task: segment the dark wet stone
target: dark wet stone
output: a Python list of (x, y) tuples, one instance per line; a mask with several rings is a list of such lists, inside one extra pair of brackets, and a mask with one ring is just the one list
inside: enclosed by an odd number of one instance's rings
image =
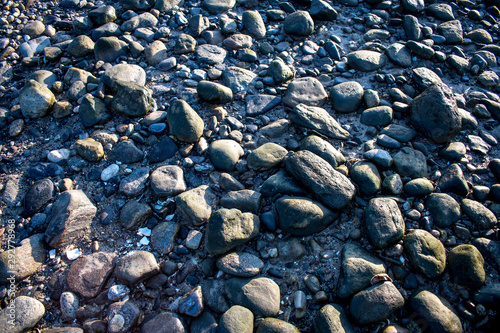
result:
[(246, 97), (246, 116), (250, 117), (254, 117), (265, 113), (271, 110), (280, 104), (281, 104), (281, 97), (272, 95), (267, 95), (261, 94), (259, 95), (250, 95)]
[(335, 139), (345, 140), (349, 138), (350, 133), (341, 126), (325, 109), (319, 107), (309, 106), (302, 104), (297, 104), (289, 115), (290, 120), (294, 123), (301, 126), (315, 130), (322, 134)]
[(427, 164), (426, 159), (423, 153), (408, 147), (403, 147), (393, 158), (393, 165), (395, 170), (402, 176), (408, 176), (412, 178), (419, 178), (424, 177), (427, 173)]
[(24, 201), (24, 210), (30, 215), (34, 214), (48, 202), (53, 198), (54, 190), (54, 185), (50, 179), (43, 179), (35, 182), (29, 189), (25, 196)]
[(459, 203), (452, 197), (444, 193), (434, 193), (429, 195), (425, 202), (425, 205), (431, 216), (435, 225), (441, 228), (448, 227), (456, 223), (460, 218), (461, 212)]
[(243, 306), (252, 311), (255, 315), (267, 317), (270, 316), (275, 316), (278, 314), (280, 307), (280, 290), (278, 285), (272, 280), (268, 278), (260, 277), (247, 279), (239, 278), (232, 278), (226, 281), (225, 288), (228, 298), (233, 304)]
[(171, 158), (175, 155), (178, 150), (178, 148), (174, 141), (168, 137), (164, 137), (163, 139), (154, 145), (152, 150), (149, 156), (149, 163), (159, 163)]
[(466, 180), (463, 174), (463, 172), (459, 165), (455, 163), (451, 165), (443, 171), (442, 175), (438, 182), (437, 186), (441, 189), (441, 192), (452, 192), (457, 194), (461, 196), (465, 196), (469, 193), (469, 188)]
[(181, 317), (174, 313), (170, 312), (163, 312), (155, 315), (147, 316), (141, 326), (140, 333), (148, 333), (152, 332), (161, 333), (185, 333), (186, 331), (185, 324)]
[(234, 252), (220, 257), (217, 261), (217, 267), (224, 272), (238, 277), (252, 277), (260, 273), (264, 267), (264, 263), (256, 256), (252, 254), (248, 253)]
[(119, 143), (113, 148), (108, 155), (108, 160), (113, 161), (117, 161), (121, 162), (125, 164), (131, 164), (136, 162), (140, 162), (145, 157), (144, 152), (135, 146), (134, 142), (130, 140), (126, 140)]
[(365, 161), (356, 162), (350, 169), (349, 173), (353, 182), (357, 184), (361, 194), (369, 196), (373, 195), (380, 190), (381, 184), (381, 180), (380, 175), (377, 168), (373, 163)]
[(99, 252), (98, 252), (91, 255), (81, 257), (74, 261), (70, 266), (66, 280), (68, 284), (69, 289), (84, 298), (95, 298), (102, 289), (114, 270), (116, 254)]
[(480, 287), (484, 284), (485, 280), (484, 260), (479, 250), (475, 246), (468, 244), (463, 244), (458, 246), (457, 246), (451, 250), (448, 256), (448, 269), (453, 282), (458, 284), (467, 286), (471, 288), (476, 289)]
[(367, 232), (368, 237), (371, 243), (377, 248), (384, 248), (402, 239), (404, 235), (405, 229), (404, 220), (397, 204), (394, 200), (387, 198), (372, 198), (369, 202), (364, 211), (363, 219)]
[(476, 226), (481, 230), (486, 230), (492, 228), (497, 224), (497, 220), (493, 212), (482, 204), (476, 201), (469, 199), (462, 199), (462, 207), (463, 211)]
[(314, 320), (314, 328), (315, 332), (337, 332), (354, 333), (355, 331), (348, 319), (347, 315), (345, 311), (340, 305), (336, 304), (327, 304), (320, 309)]
[(440, 241), (427, 231), (420, 229), (416, 229), (409, 232), (404, 239), (404, 248), (411, 266), (426, 277), (430, 279), (436, 279), (440, 277), (444, 271), (446, 264), (446, 256), (444, 247)]
[(285, 18), (284, 25), (284, 29), (285, 33), (292, 35), (302, 36), (306, 36), (312, 34), (314, 30), (314, 22), (309, 13), (305, 11), (298, 11), (289, 15)]

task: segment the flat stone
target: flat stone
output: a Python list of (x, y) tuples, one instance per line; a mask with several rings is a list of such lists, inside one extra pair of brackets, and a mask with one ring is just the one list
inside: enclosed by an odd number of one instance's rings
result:
[(199, 45), (196, 50), (196, 56), (198, 62), (203, 63), (210, 65), (215, 65), (223, 63), (225, 58), (226, 58), (227, 52), (226, 50), (218, 46), (209, 44), (205, 44), (203, 45)]
[(152, 150), (149, 156), (149, 163), (159, 163), (171, 158), (175, 156), (175, 155), (178, 150), (178, 148), (174, 141), (168, 137), (163, 137), (158, 143), (154, 145)]
[(236, 2), (236, 0), (203, 0), (202, 5), (204, 8), (212, 14), (220, 14), (225, 12), (231, 9), (235, 6)]
[(359, 71), (366, 72), (371, 72), (384, 67), (387, 61), (387, 57), (383, 54), (375, 51), (362, 50), (360, 51), (355, 51), (348, 54), (347, 57), (348, 65), (354, 69)]
[[(21, 281), (35, 273), (38, 269), (45, 261), (47, 254), (47, 250), (44, 243), (44, 234), (36, 234), (24, 239), (20, 242), (20, 246), (16, 247), (14, 251), (5, 251), (0, 254), (0, 284), (4, 285), (12, 283), (11, 279), (12, 275), (16, 281)], [(5, 230), (8, 235), (12, 234), (8, 231), (12, 229), (10, 229)]]
[(350, 312), (352, 316), (357, 324), (363, 326), (376, 323), (386, 319), (404, 305), (404, 298), (392, 282), (386, 281), (372, 286), (356, 294), (352, 299), (350, 303)]
[(45, 313), (44, 305), (39, 301), (34, 298), (25, 296), (19, 296), (12, 300), (12, 308), (6, 307), (0, 313), (0, 331), (12, 333), (23, 333), (33, 328), (42, 318)]
[(290, 176), (285, 171), (281, 170), (276, 173), (268, 178), (262, 185), (260, 191), (264, 197), (272, 197), (277, 194), (286, 195), (306, 195), (306, 191)]
[(150, 177), (151, 187), (157, 196), (174, 196), (180, 194), (186, 190), (186, 184), (184, 180), (184, 172), (180, 167), (172, 165), (166, 165), (168, 166), (163, 166), (156, 169), (152, 172)]
[(61, 193), (52, 207), (51, 214), (47, 228), (45, 232), (45, 240), (49, 246), (57, 248), (63, 246), (73, 243), (77, 237), (83, 235), (85, 230), (89, 227), (97, 211), (95, 207), (82, 190), (70, 190)]
[(411, 66), (412, 62), (411, 52), (406, 46), (400, 43), (394, 43), (387, 48), (385, 52), (389, 60), (398, 66), (406, 68)]
[(275, 208), (277, 213), (280, 227), (283, 231), (298, 236), (306, 236), (314, 234), (323, 230), (329, 226), (338, 218), (338, 214), (325, 207), (321, 204), (307, 198), (299, 197), (284, 197), (277, 200), (275, 204)]
[[(231, 88), (233, 94), (243, 91), (248, 90), (249, 88), (254, 82), (257, 76), (254, 72), (238, 67), (231, 66), (224, 70), (222, 74), (222, 84), (227, 87)], [(245, 48), (249, 46), (245, 46)]]
[(140, 312), (139, 308), (131, 301), (126, 301), (124, 302), (118, 302), (112, 303), (109, 307), (107, 312), (108, 316), (108, 332), (112, 333), (125, 332), (130, 331), (136, 324), (139, 318)]
[(404, 185), (403, 189), (406, 195), (411, 196), (419, 197), (424, 196), (431, 194), (434, 190), (434, 186), (433, 185), (428, 179), (424, 178), (416, 178), (411, 180)]
[(237, 209), (230, 209), (222, 208), (212, 213), (207, 225), (207, 228), (205, 240), (205, 246), (208, 251), (213, 254), (222, 254), (234, 248), (235, 247), (246, 243), (257, 236), (260, 230), (260, 222), (259, 217), (250, 213), (243, 213)]
[(337, 296), (343, 299), (346, 299), (368, 287), (371, 285), (371, 279), (378, 274), (386, 273), (384, 262), (359, 246), (355, 244), (346, 243), (342, 248), (341, 259), (341, 269), (337, 286)]
[(234, 333), (238, 332), (245, 333), (252, 333), (254, 326), (254, 316), (252, 312), (248, 309), (244, 307), (238, 305), (234, 305), (223, 314), (220, 319), (218, 329), (218, 333)]
[(417, 132), (408, 126), (395, 124), (391, 124), (383, 128), (380, 133), (388, 136), (400, 142), (407, 143), (405, 142), (410, 142), (417, 134)]
[(161, 312), (161, 313), (154, 315), (146, 317), (141, 326), (140, 332), (143, 333), (155, 332), (158, 333), (183, 333), (187, 332), (186, 326), (182, 318), (178, 315), (174, 313), (170, 312)]
[(355, 193), (355, 188), (349, 179), (339, 172), (334, 169), (329, 163), (320, 157), (309, 151), (300, 151), (290, 156), (285, 159), (285, 168), (290, 174), (307, 188), (309, 188), (319, 200), (327, 206), (333, 209), (340, 209), (346, 206), (351, 200)]
[(392, 122), (393, 116), (393, 108), (386, 106), (378, 106), (376, 107), (370, 108), (363, 111), (362, 115), (360, 120), (362, 124), (369, 126), (384, 126), (388, 125)]
[(328, 96), (323, 86), (320, 81), (315, 78), (309, 77), (305, 77), (303, 78), (299, 78), (294, 80), (288, 85), (287, 90), (283, 99), (283, 104), (289, 108), (293, 108), (298, 104), (302, 103), (308, 106), (312, 106), (321, 107), (327, 100)]
[(99, 294), (112, 273), (114, 268), (116, 255), (112, 253), (97, 252), (90, 255), (80, 257), (71, 264), (66, 280), (70, 290), (84, 298), (94, 298)]
[(479, 250), (473, 245), (467, 244), (463, 244), (453, 248), (448, 255), (448, 268), (451, 277), (455, 283), (467, 286), (474, 289), (477, 289), (483, 285), (485, 281), (484, 259)]
[(436, 84), (442, 84), (442, 80), (441, 79), (436, 73), (429, 69), (425, 67), (417, 67), (419, 68), (414, 68), (412, 71), (412, 78), (420, 89), (424, 90), (430, 87), (431, 85)]
[(182, 297), (179, 301), (179, 305), (178, 310), (180, 314), (187, 315), (191, 317), (196, 317), (200, 315), (204, 308), (201, 287), (197, 286)]
[(327, 304), (320, 309), (314, 320), (313, 328), (317, 332), (340, 332), (351, 333), (355, 332), (354, 328), (353, 328), (348, 319), (347, 315), (345, 311), (340, 305), (336, 304)]
[(216, 193), (211, 188), (206, 185), (202, 185), (195, 188), (184, 192), (178, 195), (175, 200), (177, 208), (189, 223), (195, 225), (202, 225), (206, 223), (210, 217), (212, 212), (212, 207), (216, 200)]
[(278, 285), (271, 279), (263, 277), (259, 277), (257, 278), (250, 278), (246, 279), (242, 278), (232, 278), (226, 281), (225, 286), (226, 292), (229, 299), (233, 304), (243, 306), (249, 309), (257, 316), (270, 317), (275, 316), (278, 314), (280, 307), (280, 290)]
[(108, 160), (120, 162), (126, 164), (130, 164), (142, 161), (145, 155), (143, 151), (136, 147), (136, 146), (132, 140), (127, 140), (118, 143), (108, 154)]
[(121, 63), (113, 66), (106, 70), (102, 77), (102, 81), (109, 87), (115, 87), (116, 81), (130, 82), (140, 86), (144, 86), (146, 82), (146, 74), (143, 68), (137, 65), (131, 64), (125, 64)]
[(459, 20), (453, 20), (451, 21), (444, 22), (438, 25), (437, 31), (446, 38), (446, 44), (462, 44), (464, 40), (463, 39), (463, 31), (461, 23)]
[(349, 171), (350, 176), (353, 182), (358, 185), (359, 190), (361, 194), (369, 196), (373, 195), (380, 190), (381, 186), (381, 178), (376, 165), (370, 162), (364, 161), (359, 161), (352, 165)]
[(119, 219), (124, 228), (128, 229), (132, 229), (140, 225), (146, 221), (152, 214), (152, 210), (150, 206), (146, 203), (142, 203), (132, 199), (125, 204), (120, 211), (120, 215)]
[(179, 223), (168, 221), (157, 224), (154, 228), (151, 233), (151, 244), (153, 249), (159, 253), (164, 255), (169, 254), (172, 250), (176, 242), (177, 233), (178, 233), (180, 228)]
[(368, 237), (372, 245), (377, 248), (384, 248), (402, 239), (405, 232), (405, 226), (403, 217), (396, 202), (394, 200), (386, 198), (372, 198), (369, 202), (364, 211), (363, 219), (367, 230)]
[(396, 171), (402, 176), (408, 176), (411, 178), (420, 178), (426, 176), (427, 172), (427, 164), (425, 156), (422, 152), (413, 149), (408, 147), (403, 147), (393, 158), (393, 166)]
[(229, 192), (220, 199), (220, 205), (225, 208), (235, 208), (240, 210), (243, 212), (251, 212), (257, 215), (260, 210), (261, 200), (261, 193), (256, 191), (244, 189), (245, 190), (231, 191)]
[(282, 99), (279, 96), (260, 94), (256, 95), (248, 95), (246, 98), (246, 117), (255, 117), (266, 113), (281, 104)]
[(256, 332), (257, 333), (275, 332), (290, 333), (299, 333), (300, 331), (293, 325), (292, 324), (285, 321), (273, 318), (264, 318), (260, 323), (259, 327)]
[(463, 199), (461, 203), (463, 211), (474, 224), (481, 230), (486, 230), (492, 228), (496, 225), (497, 221), (496, 217), (492, 211), (479, 202), (469, 199)]
[(235, 252), (224, 255), (217, 260), (217, 267), (222, 271), (229, 274), (239, 277), (252, 277), (260, 273), (264, 267), (264, 262), (256, 256), (249, 253)]
[(430, 233), (421, 229), (417, 229), (409, 232), (404, 239), (404, 248), (411, 266), (417, 271), (422, 274), (427, 278), (432, 279), (436, 279), (440, 277), (444, 271), (446, 264), (446, 256), (443, 244)]
[(411, 308), (416, 315), (415, 321), (420, 327), (424, 327), (434, 332), (457, 333), (462, 333), (462, 324), (454, 309), (445, 299), (426, 290), (422, 290), (417, 293), (411, 298), (409, 303)]
[(135, 170), (128, 176), (121, 181), (119, 187), (119, 192), (127, 196), (132, 197), (137, 196), (141, 194), (145, 191), (147, 182), (149, 177), (149, 167), (143, 167)]
[(133, 251), (120, 258), (115, 267), (114, 276), (120, 281), (130, 286), (134, 286), (140, 282), (161, 272), (154, 256), (151, 252), (146, 251)]
[(260, 170), (267, 170), (279, 165), (288, 152), (285, 148), (275, 143), (269, 142), (259, 147), (250, 153), (247, 158), (248, 167), (251, 169)]
[(388, 168), (392, 166), (393, 162), (393, 160), (390, 154), (390, 153), (385, 150), (381, 149), (372, 149), (368, 151), (366, 151), (363, 155), (363, 157), (367, 159), (384, 168)]

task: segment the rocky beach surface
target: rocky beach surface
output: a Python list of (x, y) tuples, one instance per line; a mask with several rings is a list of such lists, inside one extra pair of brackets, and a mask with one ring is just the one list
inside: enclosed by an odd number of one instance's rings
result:
[(215, 0), (23, 1), (0, 0), (0, 333), (36, 332), (51, 333), (145, 333), (446, 332), (497, 332), (500, 324), (500, 156), (498, 146), (500, 135), (500, 0), (303, 0), (297, 1)]

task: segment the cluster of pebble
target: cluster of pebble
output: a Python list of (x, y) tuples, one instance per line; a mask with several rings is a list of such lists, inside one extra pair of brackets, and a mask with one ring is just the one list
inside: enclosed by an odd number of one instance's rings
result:
[(47, 333), (110, 332), (227, 333), (276, 332), (455, 332), (494, 331), (500, 320), (500, 237), (497, 224), (500, 211), (500, 95), (500, 2), (496, 0), (461, 0), (454, 2), (414, 0), (299, 0), (295, 1), (215, 0), (25, 1), (1, 0), (0, 27), (0, 204), (2, 221), (15, 221), (15, 264), (12, 268), (8, 226), (0, 229), (3, 250), (0, 254), (0, 332), (23, 332), (35, 328)]

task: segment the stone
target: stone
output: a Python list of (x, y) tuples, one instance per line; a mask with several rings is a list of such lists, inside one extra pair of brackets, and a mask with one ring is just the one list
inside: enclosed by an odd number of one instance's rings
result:
[(0, 332), (19, 333), (25, 332), (33, 328), (42, 318), (45, 313), (45, 308), (42, 303), (34, 298), (26, 296), (19, 296), (12, 300), (11, 307), (4, 308), (0, 313)]
[(320, 309), (316, 316), (314, 320), (313, 326), (315, 332), (338, 332), (351, 333), (355, 332), (355, 331), (348, 319), (347, 315), (345, 311), (340, 305), (336, 304), (327, 304)]
[(176, 237), (180, 228), (179, 223), (168, 221), (157, 224), (154, 228), (151, 233), (151, 242), (152, 248), (156, 251), (161, 254), (169, 254), (172, 250), (175, 244)]
[(393, 165), (393, 160), (390, 154), (390, 153), (385, 150), (381, 149), (373, 149), (366, 151), (363, 155), (363, 157), (373, 162), (377, 165), (384, 168), (389, 168)]
[(403, 0), (402, 3), (403, 8), (407, 11), (411, 13), (417, 13), (423, 11), (425, 7), (425, 3), (424, 0)]
[(412, 62), (410, 50), (404, 45), (400, 43), (394, 43), (387, 48), (385, 52), (389, 60), (398, 66), (406, 68), (411, 66)]
[(349, 66), (356, 70), (364, 72), (371, 72), (384, 67), (387, 61), (387, 57), (383, 54), (375, 51), (362, 50), (360, 51), (353, 51), (347, 55), (347, 62)]
[(233, 98), (233, 93), (231, 89), (221, 84), (213, 82), (207, 81), (200, 81), (197, 85), (197, 92), (201, 99), (209, 103), (218, 104), (224, 104), (230, 102)]
[(187, 332), (186, 326), (182, 318), (178, 315), (174, 313), (170, 312), (161, 312), (161, 313), (154, 315), (146, 317), (141, 326), (140, 332), (143, 333), (153, 332), (160, 333), (183, 333)]
[(26, 35), (28, 35), (32, 38), (35, 38), (41, 35), (42, 35), (45, 30), (45, 26), (42, 21), (35, 20), (34, 21), (30, 21), (26, 23), (22, 29), (22, 33)]
[(383, 128), (380, 133), (388, 136), (398, 141), (405, 143), (411, 141), (417, 134), (417, 132), (411, 128), (407, 126), (395, 124), (391, 124), (386, 127)]
[(425, 201), (425, 206), (429, 212), (433, 222), (435, 225), (441, 228), (445, 228), (450, 226), (456, 223), (460, 218), (460, 206), (457, 201), (447, 194), (443, 193), (431, 193)]
[(110, 37), (102, 37), (97, 40), (94, 46), (94, 53), (96, 60), (101, 60), (107, 62), (114, 62), (118, 57), (123, 56), (127, 53), (127, 44), (123, 41), (118, 39), (117, 37), (112, 36)]
[(115, 8), (112, 6), (109, 5), (105, 6), (101, 6), (95, 9), (88, 12), (88, 17), (92, 22), (95, 26), (100, 26), (105, 24), (111, 22), (115, 21), (117, 18)]
[(213, 311), (219, 314), (221, 314), (228, 310), (230, 306), (224, 295), (225, 291), (224, 281), (220, 279), (208, 280), (210, 279), (206, 279), (201, 281), (202, 291), (204, 301), (207, 306)]
[(232, 89), (233, 94), (239, 93), (239, 92), (248, 90), (249, 88), (254, 82), (257, 76), (255, 73), (246, 69), (232, 66), (225, 69), (222, 73), (222, 84)]
[(300, 151), (289, 156), (285, 160), (285, 168), (290, 174), (307, 188), (309, 188), (320, 201), (330, 208), (335, 209), (340, 209), (346, 206), (351, 200), (355, 193), (355, 188), (349, 179), (339, 172), (334, 169), (329, 163), (320, 157), (309, 151)]
[(448, 269), (453, 282), (457, 284), (464, 285), (473, 289), (477, 289), (483, 285), (485, 281), (484, 259), (479, 250), (473, 245), (467, 244), (463, 244), (453, 248), (448, 255)]
[(252, 311), (257, 316), (270, 317), (275, 316), (278, 314), (280, 307), (280, 290), (278, 285), (271, 279), (263, 277), (259, 277), (255, 278), (232, 278), (226, 281), (225, 286), (226, 293), (229, 299), (233, 304), (245, 307)]
[(251, 212), (256, 214), (260, 211), (261, 199), (261, 193), (251, 190), (245, 190), (231, 191), (229, 192), (220, 199), (220, 205), (225, 208), (235, 208), (240, 210), (244, 212)]
[(289, 80), (293, 78), (294, 74), (290, 67), (280, 58), (277, 58), (271, 62), (268, 69), (268, 74), (273, 77), (274, 81), (277, 83), (281, 83)]
[(68, 45), (67, 50), (68, 54), (76, 58), (81, 58), (93, 53), (95, 44), (91, 38), (85, 35), (81, 35), (72, 40), (72, 42)]
[(460, 320), (452, 306), (445, 299), (426, 290), (421, 290), (414, 295), (410, 300), (409, 305), (416, 315), (414, 321), (421, 327), (433, 332), (460, 333), (462, 332), (462, 325)]
[(248, 242), (259, 234), (260, 226), (260, 222), (259, 217), (250, 213), (243, 213), (237, 209), (229, 209), (223, 208), (213, 212), (207, 224), (207, 228), (205, 240), (205, 246), (208, 251), (213, 254), (222, 254), (238, 246)]
[(364, 223), (367, 230), (367, 236), (373, 246), (379, 249), (384, 248), (400, 240), (404, 237), (405, 230), (405, 226), (403, 217), (396, 202), (394, 200), (387, 198), (374, 198), (369, 201), (367, 206), (364, 211), (363, 218)]
[[(425, 90), (434, 84), (440, 86), (443, 84), (441, 79), (436, 73), (429, 69), (425, 67), (420, 67), (412, 69), (412, 78), (416, 84), (421, 90)], [(446, 94), (446, 98), (448, 96), (447, 92)], [(452, 103), (454, 102), (449, 102)]]
[(127, 196), (132, 197), (137, 196), (141, 194), (145, 191), (148, 178), (149, 178), (149, 167), (142, 167), (135, 170), (128, 176), (121, 181), (119, 187), (119, 192)]
[(253, 328), (254, 316), (252, 312), (248, 309), (244, 307), (238, 305), (234, 305), (223, 314), (220, 319), (218, 329), (218, 333), (253, 333)]
[(45, 234), (45, 240), (49, 246), (56, 248), (64, 246), (73, 243), (77, 237), (81, 236), (90, 225), (97, 211), (95, 207), (82, 190), (70, 190), (61, 193), (52, 207), (48, 225)]
[(60, 299), (59, 299), (61, 311), (61, 315), (64, 320), (68, 322), (73, 322), (76, 318), (76, 313), (79, 306), (79, 303), (78, 296), (71, 292), (67, 291), (62, 293)]
[(94, 298), (100, 293), (113, 271), (115, 264), (116, 255), (112, 253), (97, 252), (90, 255), (78, 257), (70, 266), (66, 280), (68, 285), (68, 289), (86, 299)]
[(350, 303), (350, 313), (356, 323), (361, 326), (364, 326), (376, 323), (386, 319), (404, 305), (404, 298), (391, 281), (385, 281), (384, 282), (374, 285), (356, 294), (352, 299)]
[(315, 135), (311, 135), (301, 140), (300, 145), (300, 150), (306, 150), (310, 151), (319, 156), (325, 160), (331, 165), (335, 168), (343, 164), (345, 164), (346, 160), (342, 153), (338, 151), (335, 147), (327, 141)]
[(461, 23), (459, 20), (453, 20), (451, 21), (444, 22), (438, 25), (437, 31), (446, 38), (446, 44), (462, 44), (464, 40), (463, 39), (463, 31)]
[(164, 43), (158, 40), (157, 40), (148, 45), (148, 46), (144, 51), (145, 56), (147, 61), (151, 66), (155, 66), (159, 64), (163, 61), (168, 58), (167, 48), (166, 47)]
[(195, 51), (197, 60), (198, 62), (203, 63), (210, 65), (215, 65), (223, 63), (225, 58), (226, 58), (227, 52), (224, 48), (215, 45), (207, 44), (199, 45)]
[[(44, 234), (36, 234), (22, 240), (19, 247), (15, 247), (15, 251), (9, 251), (7, 250), (0, 253), (0, 284), (5, 285), (13, 283), (12, 278), (13, 276), (16, 281), (21, 281), (35, 273), (38, 269), (45, 261), (47, 255), (47, 251), (44, 242)], [(10, 235), (11, 233), (8, 228), (6, 231), (6, 235)]]
[(432, 184), (428, 179), (424, 178), (416, 178), (411, 180), (404, 185), (403, 189), (406, 195), (415, 197), (424, 196), (431, 194), (434, 190), (434, 186)]
[(84, 126), (89, 127), (107, 122), (111, 117), (107, 110), (105, 103), (102, 101), (89, 94), (88, 94), (83, 97), (82, 102), (79, 107), (79, 114), (81, 122)]
[(323, 230), (329, 226), (338, 218), (338, 214), (333, 212), (319, 203), (307, 198), (299, 197), (284, 197), (277, 200), (275, 204), (276, 214), (277, 212), (280, 228), (285, 232), (297, 236), (306, 236), (314, 234)]
[(91, 138), (86, 138), (88, 139), (79, 140), (75, 142), (74, 147), (78, 154), (90, 162), (96, 162), (104, 157), (104, 150), (102, 144), (98, 142)]
[(261, 146), (256, 149), (249, 154), (247, 158), (248, 168), (256, 170), (268, 170), (274, 167), (279, 165), (288, 152), (286, 149), (276, 143), (268, 142)]
[(248, 95), (246, 98), (246, 117), (255, 117), (266, 113), (282, 103), (281, 97), (277, 96), (261, 94), (255, 95)]
[(120, 258), (115, 267), (114, 276), (120, 281), (130, 286), (134, 286), (143, 281), (161, 272), (154, 256), (151, 252), (146, 251), (132, 251)]
[(393, 116), (393, 108), (386, 106), (379, 106), (370, 108), (363, 111), (361, 115), (361, 120), (360, 118), (361, 123), (370, 126), (384, 126), (388, 125), (392, 122)]
[(194, 51), (196, 47), (196, 41), (192, 36), (185, 34), (180, 34), (177, 38), (174, 47), (174, 53), (179, 54), (185, 54), (189, 53), (194, 52)]
[(459, 161), (465, 156), (466, 152), (466, 147), (464, 143), (460, 142), (451, 142), (441, 150), (439, 151), (439, 155), (444, 158), (450, 161)]
[(440, 188), (441, 192), (452, 192), (457, 194), (461, 196), (465, 196), (469, 193), (469, 188), (467, 182), (465, 178), (462, 170), (457, 163), (452, 164), (443, 171), (442, 175), (439, 180), (437, 186)]
[(371, 285), (371, 279), (376, 275), (386, 273), (384, 262), (375, 256), (365, 250), (358, 245), (349, 243), (347, 243), (342, 247), (341, 258), (341, 269), (337, 286), (337, 296), (342, 299), (346, 299), (355, 294), (363, 290)]
[(295, 106), (289, 116), (290, 120), (294, 123), (301, 126), (315, 130), (322, 134), (335, 139), (345, 140), (350, 137), (350, 133), (346, 130), (324, 109), (319, 107), (309, 106), (301, 103)]
[(291, 14), (290, 14), (285, 18), (283, 27), (286, 34), (300, 36), (306, 36), (311, 35), (314, 31), (314, 22), (312, 18), (309, 13), (310, 12), (304, 11), (297, 11)]
[(216, 201), (216, 193), (211, 188), (206, 185), (202, 185), (179, 194), (175, 199), (175, 201), (177, 208), (190, 224), (196, 225), (196, 226), (205, 224), (211, 216), (212, 208)]
[(332, 6), (329, 2), (322, 0), (312, 0), (311, 3), (310, 11), (309, 11), (312, 17), (312, 18), (320, 20), (328, 21), (332, 21), (336, 19), (338, 15), (338, 13)]
[(146, 83), (146, 74), (143, 68), (137, 65), (133, 64), (128, 64), (120, 63), (109, 68), (105, 71), (102, 77), (102, 81), (109, 87), (120, 87), (115, 85), (119, 81), (133, 83), (140, 86), (144, 86)]
[(242, 22), (243, 26), (248, 33), (250, 35), (254, 38), (258, 40), (262, 39), (266, 37), (266, 27), (262, 18), (259, 12), (255, 10), (248, 10), (243, 13), (242, 18)]
[(234, 252), (225, 255), (219, 258), (216, 263), (218, 268), (222, 271), (231, 275), (239, 277), (252, 277), (257, 275), (261, 272), (264, 267), (264, 262), (254, 255), (249, 253), (238, 252)]
[(35, 213), (53, 198), (54, 192), (54, 185), (50, 179), (43, 179), (35, 182), (28, 190), (25, 196), (24, 201), (24, 209), (27, 214), (32, 215)]
[(136, 324), (139, 318), (140, 312), (138, 308), (133, 302), (129, 301), (119, 302), (112, 303), (109, 307), (107, 312), (108, 316), (108, 332), (113, 333), (126, 332), (131, 330)]
[(420, 178), (426, 176), (427, 172), (427, 164), (425, 156), (422, 152), (413, 149), (409, 147), (403, 147), (393, 158), (393, 166), (396, 171), (402, 176), (407, 176), (411, 178)]
[(377, 168), (373, 163), (365, 161), (358, 161), (350, 167), (349, 173), (352, 181), (357, 184), (361, 194), (369, 196), (373, 195), (379, 191), (381, 187), (381, 180), (380, 175)]
[(273, 318), (266, 318), (261, 321), (256, 333), (271, 333), (275, 332), (290, 333), (299, 333), (300, 331), (293, 325), (285, 321)]
[(149, 163), (159, 163), (171, 158), (175, 156), (175, 155), (178, 150), (178, 148), (174, 141), (168, 137), (164, 137), (164, 138), (154, 145), (152, 150), (149, 156)]
[(298, 104), (302, 103), (308, 106), (312, 106), (321, 107), (327, 100), (328, 96), (323, 86), (320, 81), (315, 78), (311, 77), (305, 77), (296, 79), (289, 83), (287, 90), (283, 99), (283, 104), (289, 108), (293, 108)]
[(427, 12), (434, 17), (444, 21), (448, 21), (453, 20), (455, 19), (451, 5), (440, 3), (438, 4), (430, 4), (426, 9)]
[(358, 110), (361, 105), (363, 98), (364, 89), (358, 82), (354, 81), (349, 81), (340, 83), (332, 87), (330, 91), (330, 98), (332, 101), (332, 105), (335, 111), (343, 113), (349, 113)]
[(165, 165), (167, 166), (162, 166), (154, 170), (151, 174), (150, 179), (151, 187), (157, 196), (174, 196), (180, 194), (186, 190), (186, 184), (184, 180), (184, 174), (183, 170), (179, 166), (171, 165)]
[(182, 297), (179, 301), (179, 305), (178, 309), (179, 313), (193, 317), (196, 317), (200, 315), (204, 308), (203, 303), (201, 287), (197, 286)]
[(152, 214), (152, 210), (150, 206), (145, 203), (141, 203), (135, 200), (130, 200), (123, 206), (121, 210), (119, 219), (122, 225), (127, 229), (132, 229), (140, 225), (146, 221)]
[(218, 324), (215, 318), (211, 313), (211, 312), (205, 309), (201, 314), (192, 321), (190, 326), (191, 332), (196, 333), (218, 333)]
[(226, 171), (231, 171), (235, 168), (236, 164), (239, 160), (244, 154), (243, 148), (239, 145), (236, 141), (228, 139), (223, 139), (221, 140), (213, 141), (209, 147), (209, 153), (210, 159), (215, 168), (219, 170)]
[(170, 134), (176, 136), (179, 140), (190, 143), (197, 142), (203, 133), (204, 123), (200, 116), (196, 113), (186, 101), (179, 99), (172, 103), (167, 114), (167, 121), (170, 130)]
[(260, 191), (264, 197), (272, 197), (277, 194), (286, 195), (306, 195), (306, 191), (291, 177), (285, 172), (285, 171), (281, 170), (276, 173), (268, 178), (262, 185)]
[(120, 162), (126, 164), (130, 164), (142, 161), (145, 155), (143, 151), (136, 147), (132, 140), (125, 140), (127, 141), (122, 141), (117, 144), (109, 153), (107, 157), (109, 161), (115, 161)]
[(37, 82), (33, 80), (29, 80), (24, 86), (19, 93), (19, 102), (23, 116), (24, 118), (31, 119), (40, 118), (45, 116), (49, 113), (50, 109), (55, 103), (55, 97), (53, 93), (44, 85)]
[(51, 45), (50, 40), (51, 39), (46, 36), (42, 36), (35, 38), (21, 44), (18, 49), (18, 53), (24, 58), (34, 57), (36, 55), (42, 53), (45, 47), (49, 47)]
[(444, 84), (434, 84), (425, 90), (423, 93), (416, 97), (410, 105), (411, 109), (411, 121), (414, 126), (430, 139), (437, 143), (450, 142), (461, 129), (462, 123), (454, 97), (452, 90)]
[(220, 14), (225, 12), (231, 9), (235, 6), (236, 2), (236, 0), (203, 0), (202, 5), (204, 8), (212, 14)]
[(436, 279), (440, 277), (444, 271), (446, 264), (446, 256), (444, 247), (440, 241), (427, 231), (420, 229), (412, 230), (405, 236), (403, 245), (409, 261), (412, 267), (417, 271), (429, 279)]
[(489, 209), (479, 202), (469, 199), (463, 199), (461, 203), (463, 211), (474, 224), (481, 230), (486, 230), (494, 227), (497, 223), (497, 219), (494, 213)]
[(115, 81), (114, 85), (118, 91), (111, 101), (111, 107), (116, 111), (131, 117), (145, 116), (149, 112), (152, 102), (152, 91), (144, 86), (138, 85), (132, 82), (121, 81)]
[(251, 48), (253, 44), (251, 36), (245, 34), (241, 34), (237, 33), (229, 36), (222, 42), (222, 44), (227, 50), (231, 51), (243, 49), (247, 49)]
[(396, 173), (395, 173), (388, 176), (383, 180), (382, 184), (382, 188), (386, 191), (390, 193), (398, 195), (402, 193), (403, 191), (403, 184), (400, 176)]

